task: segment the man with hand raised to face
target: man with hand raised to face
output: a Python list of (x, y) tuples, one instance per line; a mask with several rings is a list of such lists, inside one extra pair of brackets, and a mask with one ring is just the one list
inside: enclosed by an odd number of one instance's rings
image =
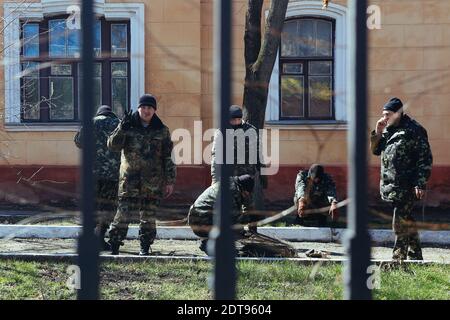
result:
[(421, 200), (424, 196), (427, 182), (430, 177), (433, 159), (428, 139), (427, 131), (417, 122), (404, 113), (402, 101), (398, 98), (392, 98), (384, 105), (381, 118), (377, 121), (375, 129), (371, 132), (370, 142), (371, 150), (374, 155), (381, 156), (381, 170), (380, 193), (383, 200), (392, 204), (393, 210), (393, 228), (396, 237), (393, 252), (393, 260), (404, 260), (408, 258), (414, 260), (423, 260), (422, 252), (416, 224), (412, 216), (412, 211), (415, 200)]
[(171, 158), (173, 146), (169, 129), (162, 122), (156, 113), (157, 109), (156, 98), (150, 94), (144, 94), (139, 100), (138, 110), (133, 113), (130, 109), (108, 140), (108, 147), (114, 151), (121, 151), (121, 162), (118, 194), (119, 198), (118, 209), (109, 232), (112, 254), (118, 255), (119, 248), (126, 236), (131, 217), (139, 215), (140, 221), (139, 229), (140, 255), (149, 255), (150, 247), (156, 236), (156, 225), (155, 216), (160, 204), (160, 199), (168, 197), (172, 194), (176, 178), (176, 167)]

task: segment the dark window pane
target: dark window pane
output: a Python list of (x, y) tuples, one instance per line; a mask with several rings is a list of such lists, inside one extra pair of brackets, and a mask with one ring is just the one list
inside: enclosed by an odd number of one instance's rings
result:
[(309, 73), (313, 75), (331, 75), (332, 68), (332, 64), (331, 61), (311, 61), (309, 67)]
[(25, 77), (39, 77), (39, 63), (35, 62), (25, 62), (23, 63), (22, 64), (22, 76)]
[(72, 65), (68, 64), (55, 64), (51, 66), (51, 74), (54, 75), (72, 75)]
[(294, 57), (299, 55), (298, 50), (298, 46), (297, 21), (290, 21), (285, 23), (283, 28), (281, 40), (281, 55), (285, 57)]
[(128, 109), (128, 89), (127, 78), (112, 78), (112, 109), (119, 117), (123, 117), (124, 111)]
[(314, 20), (307, 19), (303, 19), (298, 21), (298, 28), (297, 33), (298, 31), (297, 45), (299, 46), (298, 50), (299, 52), (299, 56), (304, 57), (314, 56), (316, 52), (316, 44), (314, 30)]
[(111, 56), (114, 57), (126, 57), (127, 55), (127, 25), (125, 24), (112, 24), (111, 27)]
[(282, 103), (281, 110), (281, 117), (304, 117), (304, 109), (303, 86), (303, 77), (295, 76), (281, 76), (281, 99)]
[(66, 21), (61, 19), (55, 20), (49, 20), (49, 55), (53, 56), (66, 57)]
[(23, 78), (21, 90), (22, 98), (22, 106), (23, 119), (28, 120), (40, 120), (40, 107), (39, 76), (39, 72), (38, 70), (39, 64), (35, 62), (26, 62), (22, 64), (23, 73), (22, 74)]
[(73, 89), (73, 79), (70, 77), (50, 77), (49, 81), (50, 97), (50, 120), (74, 120), (74, 112)]
[(316, 21), (317, 25), (317, 51), (316, 55), (319, 56), (332, 56), (332, 23), (328, 21), (324, 21), (318, 20)]
[(96, 57), (100, 57), (101, 55), (101, 21), (97, 21), (95, 22), (94, 31), (94, 54)]
[[(96, 77), (101, 77), (102, 75), (102, 64), (100, 63), (94, 63), (94, 67), (93, 76)], [(79, 63), (78, 66), (78, 71), (79, 77), (81, 77), (83, 76), (82, 63)]]
[(311, 117), (332, 118), (332, 85), (332, 77), (326, 76), (310, 76), (309, 79), (309, 114)]
[(302, 74), (303, 72), (303, 64), (301, 63), (284, 63), (283, 66), (283, 73), (286, 74)]
[(111, 68), (111, 73), (113, 77), (126, 77), (127, 75), (127, 63), (125, 62), (113, 62)]
[[(102, 80), (101, 75), (102, 67), (101, 63), (94, 63), (94, 100), (95, 108), (98, 108), (101, 104), (102, 106)], [(78, 75), (79, 73), (78, 82), (78, 96), (79, 106), (81, 103), (81, 95), (83, 74), (82, 71), (82, 63), (78, 63)]]
[(39, 26), (40, 25), (32, 23), (34, 24), (24, 24), (23, 27), (23, 55), (26, 57), (38, 57), (39, 55)]
[(40, 109), (39, 82), (38, 78), (23, 77), (22, 97), (22, 101), (23, 119), (28, 120), (40, 120)]

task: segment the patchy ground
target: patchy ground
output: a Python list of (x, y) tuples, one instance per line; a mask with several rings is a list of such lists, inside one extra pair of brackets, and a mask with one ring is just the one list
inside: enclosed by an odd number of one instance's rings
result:
[[(102, 263), (100, 267), (100, 278), (101, 298), (126, 300), (130, 299), (203, 300), (212, 299), (212, 294), (208, 285), (211, 273), (212, 265), (207, 261), (148, 261), (128, 263), (114, 262)], [(301, 265), (289, 261), (266, 263), (251, 261), (239, 261), (237, 265), (237, 299), (247, 299), (262, 300), (266, 299), (319, 300), (329, 299), (336, 300), (343, 298), (343, 268), (341, 263), (323, 265), (317, 264)], [(62, 262), (28, 262), (13, 260), (0, 260), (0, 299), (22, 300), (27, 299), (49, 300), (58, 299), (67, 300), (76, 298), (76, 293), (67, 286), (69, 275), (67, 271), (69, 264)], [(450, 286), (449, 281), (450, 265), (404, 265), (393, 268), (380, 270), (379, 281), (372, 292), (374, 298), (383, 300), (412, 299), (418, 300), (433, 299), (450, 300)]]
[[(58, 239), (16, 239), (4, 241), (0, 239), (0, 253), (75, 253), (76, 249), (76, 240), (72, 239), (68, 240)], [(176, 240), (156, 240), (152, 247), (153, 255), (174, 256), (205, 256), (205, 254), (198, 248), (200, 241)], [(305, 252), (310, 249), (321, 250), (329, 253), (327, 258), (341, 260), (345, 254), (344, 247), (338, 243), (296, 242), (291, 242), (298, 251), (299, 257), (306, 258)], [(440, 263), (450, 263), (450, 247), (433, 247), (425, 246), (423, 250), (424, 259), (428, 261), (432, 261)], [(392, 247), (388, 246), (376, 246), (372, 248), (372, 259), (390, 260), (391, 256)], [(139, 251), (139, 242), (136, 240), (127, 240), (121, 250), (122, 254), (137, 254)], [(104, 255), (109, 252), (103, 252)]]

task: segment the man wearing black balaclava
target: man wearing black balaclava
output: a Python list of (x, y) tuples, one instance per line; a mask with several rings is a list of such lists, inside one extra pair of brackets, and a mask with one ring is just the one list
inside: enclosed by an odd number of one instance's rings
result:
[[(260, 190), (260, 186), (267, 188), (267, 178), (260, 175), (260, 169), (263, 162), (259, 155), (261, 148), (258, 131), (254, 126), (247, 122), (243, 121), (243, 116), (242, 109), (236, 105), (232, 105), (229, 109), (229, 119), (230, 125), (233, 130), (234, 148), (226, 151), (233, 152), (233, 168), (230, 176), (240, 176), (246, 174), (254, 177), (257, 191), (253, 194), (252, 201), (242, 209), (249, 222), (254, 222), (260, 219), (258, 216), (248, 213), (255, 208), (255, 197)], [(217, 129), (213, 142), (211, 160), (211, 170), (212, 184), (216, 183), (219, 179), (217, 166), (219, 156), (218, 141), (221, 137), (221, 132)], [(256, 232), (256, 227), (251, 225), (249, 230)]]

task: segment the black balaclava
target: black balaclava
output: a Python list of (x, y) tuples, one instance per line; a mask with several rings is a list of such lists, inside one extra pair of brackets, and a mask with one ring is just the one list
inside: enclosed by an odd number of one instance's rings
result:
[(254, 181), (253, 177), (247, 174), (246, 175), (242, 175), (236, 178), (237, 182), (237, 183), (241, 188), (242, 190), (250, 192), (250, 193), (253, 192), (254, 185)]
[[(235, 105), (231, 105), (229, 109), (229, 115), (230, 119), (241, 118), (243, 117), (242, 109), (239, 106)], [(234, 130), (238, 129), (242, 127), (242, 123), (241, 123), (237, 125), (232, 125), (232, 127)]]
[(315, 178), (319, 178), (321, 180), (322, 180), (324, 173), (324, 169), (322, 165), (318, 164), (313, 164), (310, 168), (308, 172), (308, 177), (312, 179), (313, 181)]

